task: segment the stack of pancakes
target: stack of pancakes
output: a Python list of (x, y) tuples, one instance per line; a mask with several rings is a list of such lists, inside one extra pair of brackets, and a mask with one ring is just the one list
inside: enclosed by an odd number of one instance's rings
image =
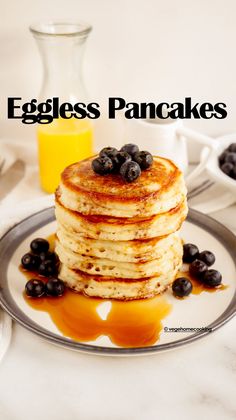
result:
[(56, 248), (61, 264), (59, 276), (68, 286), (76, 291), (92, 296), (125, 300), (151, 297), (165, 290), (173, 281), (182, 262), (182, 245), (178, 232), (187, 214), (186, 189), (181, 171), (169, 160), (155, 156), (153, 163), (149, 169), (142, 171), (141, 175), (136, 181), (129, 183), (124, 182), (119, 174), (114, 174), (103, 176), (94, 173), (91, 166), (92, 158), (74, 164), (66, 168), (62, 174), (60, 185), (56, 193), (56, 217), (58, 224)]

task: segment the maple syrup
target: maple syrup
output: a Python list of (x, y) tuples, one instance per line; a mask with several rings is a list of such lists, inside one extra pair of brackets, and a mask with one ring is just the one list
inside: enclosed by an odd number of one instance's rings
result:
[[(66, 288), (65, 294), (60, 297), (54, 297), (46, 296), (38, 298), (34, 298), (28, 297), (24, 292), (24, 298), (29, 305), (36, 310), (47, 312), (57, 327), (63, 335), (78, 341), (84, 342), (96, 340), (100, 336), (108, 336), (113, 343), (119, 346), (126, 347), (140, 347), (153, 345), (158, 341), (162, 328), (162, 321), (171, 311), (172, 306), (167, 300), (164, 295), (159, 295), (154, 298), (130, 301), (119, 301), (88, 297)], [(192, 294), (199, 294), (204, 291), (213, 293), (220, 290), (224, 290), (228, 286), (223, 285), (213, 288), (205, 286), (191, 277), (188, 271), (179, 271), (176, 278), (182, 277), (186, 277), (190, 279), (193, 285)], [(26, 271), (21, 265), (19, 270), (26, 276), (27, 280), (34, 278), (47, 282), (47, 279), (35, 272)], [(101, 318), (98, 311), (100, 306), (106, 302), (110, 302), (111, 308), (107, 315), (106, 320)], [(55, 233), (46, 238), (50, 244), (50, 251), (54, 252)]]
[(191, 276), (189, 272), (190, 271), (179, 271), (177, 274), (176, 279), (182, 277), (188, 278), (191, 281), (193, 288), (191, 293), (197, 295), (202, 293), (203, 292), (213, 293), (227, 289), (228, 286), (223, 284), (221, 284), (218, 286), (214, 287), (210, 287), (206, 285), (205, 285)]
[[(103, 299), (91, 298), (67, 289), (64, 295), (56, 298), (52, 297), (30, 298), (24, 295), (25, 299), (30, 306), (37, 310), (47, 312), (51, 318), (63, 335), (78, 341), (92, 341), (103, 335), (108, 336), (113, 343), (119, 346), (126, 347), (133, 347), (148, 346), (154, 344), (159, 338), (162, 328), (162, 320), (170, 313), (172, 305), (170, 305), (164, 296), (160, 296), (150, 299), (145, 299), (137, 301), (122, 302)], [(105, 302), (110, 302), (111, 308), (105, 320), (101, 318), (98, 312), (99, 306)]]
[(50, 235), (45, 239), (49, 242), (49, 250), (52, 252), (54, 252), (55, 248), (55, 244), (56, 234), (54, 233)]
[[(145, 299), (126, 302), (88, 297), (66, 288), (65, 294), (60, 297), (54, 297), (46, 296), (38, 298), (34, 298), (28, 297), (24, 292), (24, 298), (29, 305), (33, 308), (40, 311), (47, 312), (59, 330), (62, 334), (75, 340), (83, 342), (96, 340), (100, 336), (104, 335), (109, 337), (114, 344), (124, 347), (136, 347), (153, 345), (159, 338), (162, 328), (162, 320), (170, 313), (172, 306), (164, 296), (159, 296), (149, 299)], [(47, 278), (33, 271), (29, 271), (20, 266), (20, 270), (29, 281), (32, 278), (47, 282)], [(106, 319), (102, 319), (98, 312), (99, 307), (106, 302), (110, 302), (111, 308), (107, 315)], [(50, 251), (53, 252), (55, 247), (55, 233), (46, 238), (50, 245)]]

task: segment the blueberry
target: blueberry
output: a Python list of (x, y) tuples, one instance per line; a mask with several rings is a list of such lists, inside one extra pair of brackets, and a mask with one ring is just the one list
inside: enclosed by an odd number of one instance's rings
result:
[(99, 156), (99, 157), (103, 157), (106, 156), (112, 159), (114, 157), (115, 157), (118, 152), (119, 151), (115, 148), (111, 147), (108, 147), (104, 148), (100, 151)]
[(135, 154), (133, 157), (134, 161), (136, 161), (139, 165), (142, 170), (148, 169), (152, 164), (153, 162), (153, 157), (150, 152), (145, 151), (141, 151), (136, 153)]
[(38, 270), (39, 274), (44, 275), (42, 276), (49, 277), (55, 275), (57, 272), (57, 268), (55, 264), (50, 260), (45, 260), (44, 262), (43, 260), (39, 266)]
[(225, 152), (222, 152), (218, 159), (219, 161), (220, 166), (222, 166), (225, 162), (226, 156), (230, 153), (227, 151), (223, 151)]
[(95, 173), (102, 175), (106, 175), (112, 172), (113, 168), (113, 164), (111, 159), (109, 157), (105, 156), (97, 158), (95, 158), (92, 162), (92, 168)]
[(234, 169), (234, 165), (232, 163), (226, 162), (228, 163), (224, 163), (221, 167), (221, 169), (226, 175), (231, 176), (232, 173)]
[(117, 152), (117, 153), (112, 159), (113, 164), (114, 168), (114, 172), (119, 172), (120, 168), (124, 162), (131, 161), (132, 158), (131, 157), (127, 152)]
[(64, 282), (56, 278), (52, 278), (50, 279), (49, 279), (46, 285), (46, 291), (47, 295), (54, 296), (61, 296), (64, 294), (65, 288)]
[(198, 259), (202, 261), (209, 266), (213, 265), (215, 262), (215, 255), (211, 252), (206, 250), (199, 253), (198, 258)]
[(197, 278), (201, 281), (204, 274), (208, 269), (208, 268), (207, 264), (200, 260), (197, 259), (191, 263), (189, 267), (189, 271), (192, 276)]
[(27, 253), (22, 257), (21, 262), (22, 265), (25, 269), (30, 270), (37, 270), (40, 264), (40, 258), (36, 255), (34, 255), (30, 253)]
[(230, 152), (236, 153), (236, 143), (232, 143), (228, 148), (227, 150)]
[(212, 269), (206, 271), (203, 276), (203, 280), (202, 278), (203, 283), (210, 287), (215, 287), (220, 285), (222, 281), (222, 276), (220, 272), (216, 270)]
[(225, 163), (231, 163), (235, 164), (236, 162), (236, 153), (230, 152), (229, 154), (228, 152), (225, 158)]
[(193, 244), (189, 243), (185, 244), (184, 243), (183, 250), (183, 262), (186, 263), (190, 263), (194, 261), (198, 256), (199, 250), (197, 246)]
[(183, 297), (188, 296), (191, 292), (193, 287), (191, 281), (188, 279), (184, 277), (180, 277), (182, 278), (178, 278), (173, 282), (172, 287), (173, 294), (178, 297)]
[(47, 252), (49, 249), (49, 242), (46, 240), (42, 238), (36, 238), (31, 242), (30, 247), (33, 253), (38, 254), (42, 252)]
[(137, 145), (130, 143), (129, 144), (125, 144), (121, 149), (120, 151), (122, 151), (123, 153), (123, 151), (128, 153), (132, 157), (137, 153), (139, 152), (139, 147)]
[(44, 295), (45, 293), (45, 284), (40, 280), (35, 279), (31, 279), (26, 283), (25, 288), (26, 295), (32, 297), (40, 297)]
[(39, 257), (41, 261), (42, 262), (46, 260), (50, 261), (54, 264), (58, 264), (59, 262), (59, 260), (57, 254), (54, 252), (41, 252), (39, 255)]
[(129, 182), (129, 183), (134, 181), (135, 180), (140, 176), (141, 172), (140, 166), (135, 162), (131, 161), (128, 161), (123, 164), (120, 169), (120, 173), (124, 181)]

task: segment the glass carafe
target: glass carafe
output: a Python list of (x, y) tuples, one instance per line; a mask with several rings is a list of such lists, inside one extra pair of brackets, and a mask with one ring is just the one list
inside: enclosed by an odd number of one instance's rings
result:
[[(30, 30), (36, 40), (41, 55), (44, 72), (42, 87), (39, 97), (39, 102), (43, 102), (54, 97), (59, 97), (59, 104), (66, 102), (73, 104), (80, 102), (87, 104), (88, 98), (82, 77), (82, 66), (84, 49), (88, 35), (92, 29), (90, 25), (79, 23), (43, 23), (30, 26)], [(91, 120), (87, 119), (78, 119), (74, 117), (67, 119), (59, 118), (48, 124), (39, 124), (37, 130), (39, 164), (40, 180), (42, 188), (47, 192), (54, 192), (60, 180), (60, 174), (66, 166), (93, 154), (93, 128)]]

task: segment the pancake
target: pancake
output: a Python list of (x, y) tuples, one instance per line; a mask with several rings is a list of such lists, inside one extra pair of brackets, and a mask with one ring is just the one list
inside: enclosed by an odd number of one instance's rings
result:
[(187, 214), (187, 205), (186, 198), (176, 207), (168, 211), (168, 212), (149, 217), (122, 218), (118, 218), (103, 216), (84, 215), (81, 213), (69, 210), (62, 204), (60, 195), (57, 193), (57, 198), (55, 204), (55, 210), (56, 218), (60, 226), (64, 227), (64, 229), (74, 235), (81, 235), (100, 240), (119, 241), (123, 241), (152, 238), (169, 235), (179, 230)]
[(124, 182), (119, 174), (111, 174), (104, 176), (96, 174), (92, 169), (91, 164), (92, 158), (87, 159), (71, 165), (64, 170), (61, 176), (61, 181), (58, 192), (59, 192), (61, 204), (66, 208), (83, 214), (92, 215), (104, 215), (124, 218), (143, 217), (148, 217), (162, 213), (165, 213), (177, 207), (184, 201), (186, 194), (186, 189), (182, 173), (171, 160), (159, 157), (154, 157), (153, 165), (148, 169), (142, 172), (139, 178), (135, 181), (131, 183)]
[(149, 277), (159, 275), (170, 271), (173, 267), (173, 261), (181, 262), (183, 249), (181, 240), (177, 235), (173, 243), (160, 258), (144, 262), (129, 262), (115, 261), (110, 259), (93, 257), (79, 254), (74, 252), (67, 248), (57, 239), (56, 242), (55, 251), (60, 259), (61, 263), (72, 269), (79, 270), (91, 274), (104, 276), (108, 276), (114, 278), (125, 278), (136, 279)]
[(177, 273), (181, 266), (181, 262), (179, 261), (173, 261), (173, 265), (169, 271), (152, 277), (135, 280), (136, 279), (124, 279), (118, 278), (114, 280), (114, 278), (88, 274), (78, 270), (74, 270), (62, 264), (61, 269), (58, 277), (65, 282), (68, 287), (77, 292), (80, 292), (92, 297), (97, 297), (110, 299), (127, 300), (150, 298), (166, 290), (173, 282)]
[(170, 247), (171, 247), (178, 237), (178, 233), (171, 234), (167, 236), (143, 240), (123, 241), (108, 241), (92, 239), (82, 235), (72, 233), (65, 229), (62, 225), (58, 225), (57, 236), (60, 242), (68, 249), (83, 256), (88, 256), (126, 262), (143, 262), (148, 261), (162, 257)]
[(178, 232), (187, 214), (186, 189), (182, 173), (170, 160), (155, 156), (153, 163), (149, 169), (142, 171), (141, 176), (131, 183), (125, 182), (118, 173), (104, 176), (94, 173), (91, 166), (92, 158), (71, 165), (65, 169), (61, 176), (61, 181), (56, 193), (55, 206), (55, 213), (58, 225), (55, 251), (58, 255), (60, 260), (59, 278), (63, 280), (67, 286), (76, 291), (91, 296), (104, 298), (125, 300), (147, 298), (163, 292), (174, 280), (178, 270), (182, 264), (183, 247)]

